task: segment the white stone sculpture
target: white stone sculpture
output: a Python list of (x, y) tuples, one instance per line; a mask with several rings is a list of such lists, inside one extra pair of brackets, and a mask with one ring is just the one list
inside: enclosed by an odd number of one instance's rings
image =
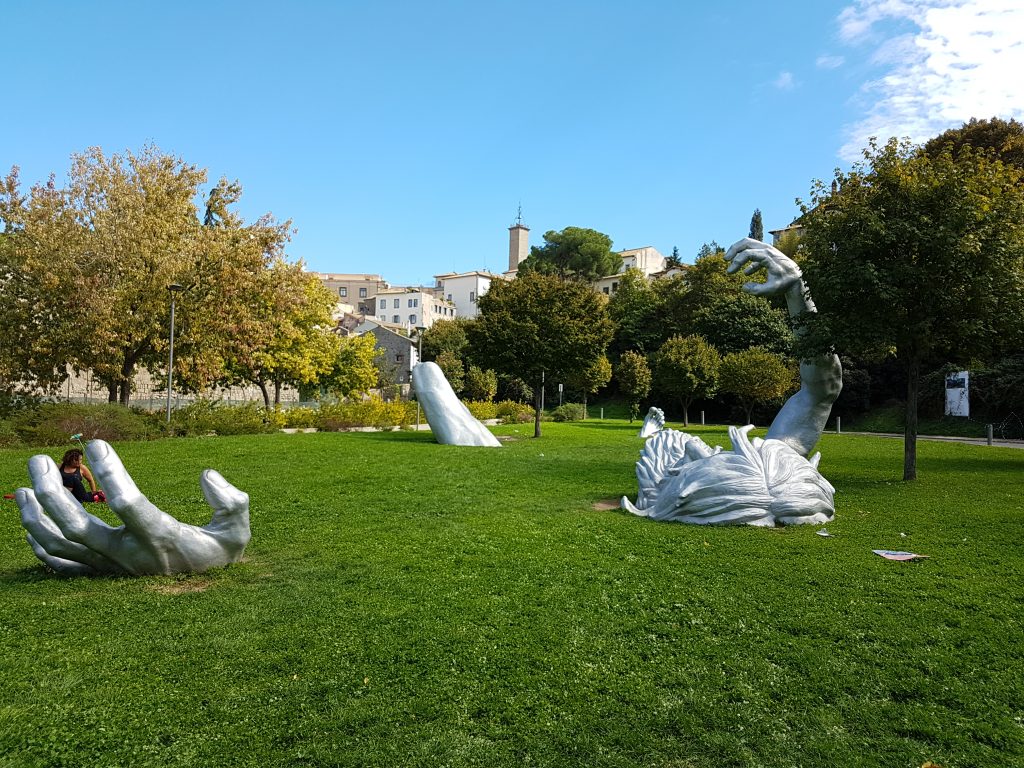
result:
[(215, 470), (205, 470), (199, 479), (202, 491), (213, 512), (212, 522), (202, 527), (185, 524), (157, 508), (141, 493), (111, 446), (102, 440), (93, 440), (86, 445), (85, 452), (97, 479), (106, 492), (109, 507), (124, 523), (118, 527), (111, 526), (89, 513), (63, 486), (58, 467), (48, 455), (38, 455), (31, 458), (28, 465), (33, 487), (17, 489), (16, 495), (28, 541), (37, 557), (54, 571), (69, 575), (91, 575), (101, 573), (139, 575), (197, 572), (239, 561), (250, 539), (249, 496), (229, 483)]
[(639, 434), (640, 438), (648, 438), (664, 428), (665, 420), (663, 411), (659, 408), (655, 407), (651, 407), (646, 416)]
[(412, 370), (413, 386), (416, 396), (423, 409), (434, 436), (438, 443), (449, 445), (495, 447), (501, 447), (501, 443), (468, 409), (457, 397), (440, 368), (433, 361), (416, 364)]
[[(733, 450), (712, 449), (698, 437), (672, 430), (661, 430), (647, 441), (637, 465), (639, 492), (635, 506), (623, 496), (621, 506), (635, 514), (653, 519), (705, 524), (744, 524), (762, 526), (801, 523), (825, 523), (834, 517), (834, 489), (817, 470), (820, 454), (806, 458), (820, 437), (843, 380), (838, 356), (829, 355), (800, 362), (801, 388), (783, 406), (770, 427), (765, 440), (746, 438), (751, 427), (729, 429)], [(746, 238), (732, 245), (725, 255), (731, 274), (743, 267), (746, 276), (765, 269), (766, 282), (744, 284), (744, 289), (755, 295), (784, 294), (791, 317), (815, 310), (797, 265), (782, 252), (762, 242)]]

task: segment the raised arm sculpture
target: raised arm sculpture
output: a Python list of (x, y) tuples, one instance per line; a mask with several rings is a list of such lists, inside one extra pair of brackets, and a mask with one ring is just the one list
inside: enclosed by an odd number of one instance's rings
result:
[(468, 409), (458, 398), (437, 363), (425, 362), (416, 365), (412, 370), (413, 386), (417, 399), (422, 406), (434, 436), (438, 443), (449, 445), (470, 446), (501, 447), (501, 443)]
[[(800, 362), (801, 389), (787, 400), (770, 427), (765, 440), (747, 438), (750, 427), (729, 429), (733, 450), (712, 449), (698, 437), (672, 430), (662, 430), (646, 441), (637, 469), (639, 492), (635, 506), (623, 496), (622, 507), (637, 515), (653, 519), (705, 524), (745, 524), (763, 526), (783, 524), (826, 522), (834, 517), (834, 489), (817, 470), (820, 454), (807, 458), (823, 431), (832, 406), (842, 387), (841, 365), (836, 355), (828, 355)], [(725, 254), (730, 274), (742, 268), (747, 276), (765, 270), (766, 281), (744, 283), (744, 289), (755, 295), (784, 295), (791, 317), (815, 310), (798, 266), (782, 252), (760, 241), (746, 238), (732, 245)]]
[(214, 470), (205, 470), (199, 479), (202, 491), (213, 512), (212, 522), (202, 527), (185, 524), (157, 508), (141, 492), (110, 445), (100, 439), (86, 444), (85, 452), (107, 496), (108, 505), (124, 524), (118, 527), (111, 526), (91, 514), (63, 487), (57, 466), (48, 455), (36, 455), (28, 462), (33, 488), (20, 488), (15, 493), (28, 541), (37, 557), (54, 571), (69, 575), (89, 575), (104, 573), (137, 575), (197, 572), (239, 561), (250, 538), (248, 495), (233, 486)]

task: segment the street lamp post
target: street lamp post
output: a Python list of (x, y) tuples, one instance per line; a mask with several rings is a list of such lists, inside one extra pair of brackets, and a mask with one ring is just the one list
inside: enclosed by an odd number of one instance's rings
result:
[(166, 420), (170, 423), (171, 413), (171, 407), (173, 384), (174, 342), (175, 322), (175, 298), (177, 292), (184, 290), (183, 286), (176, 283), (166, 286), (170, 294), (171, 305), (170, 320), (170, 338), (167, 393)]

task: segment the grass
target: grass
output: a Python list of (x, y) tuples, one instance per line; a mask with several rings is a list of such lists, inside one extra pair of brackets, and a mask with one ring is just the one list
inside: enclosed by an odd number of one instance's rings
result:
[[(859, 416), (842, 419), (842, 428), (847, 431), (902, 434), (905, 429), (905, 406), (897, 405), (878, 408)], [(987, 423), (964, 417), (945, 416), (936, 418), (919, 418), (918, 435), (931, 435), (982, 438), (987, 436)], [(996, 438), (1004, 437), (997, 432)]]
[[(1021, 673), (1024, 560), (1019, 544), (1024, 511), (1024, 451), (929, 442), (919, 444), (919, 481), (903, 485), (900, 442), (852, 435), (824, 436), (822, 470), (838, 489), (834, 538), (820, 538), (813, 529), (706, 528), (646, 521), (594, 505), (636, 491), (632, 465), (639, 452), (638, 424), (591, 422), (545, 425), (542, 440), (526, 439), (532, 425), (495, 429), (511, 439), (500, 451), (436, 446), (426, 433), (307, 434), (172, 440), (117, 445), (129, 470), (155, 503), (191, 523), (207, 522), (197, 474), (210, 465), (251, 494), (253, 539), (243, 563), (198, 576), (68, 579), (46, 574), (24, 542), (13, 501), (0, 506), (0, 761), (5, 766), (707, 766), (920, 766), (930, 759), (946, 768), (1024, 765), (1024, 677)], [(0, 452), (0, 481), (6, 490), (25, 483), (27, 450)], [(871, 548), (911, 549), (929, 560), (894, 564), (871, 554)], [(695, 427), (709, 441), (729, 445), (721, 429)]]

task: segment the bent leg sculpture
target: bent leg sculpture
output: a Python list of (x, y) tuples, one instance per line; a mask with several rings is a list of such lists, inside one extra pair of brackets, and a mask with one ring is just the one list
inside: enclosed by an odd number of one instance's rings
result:
[(437, 442), (445, 445), (501, 447), (501, 443), (468, 409), (457, 397), (440, 368), (433, 361), (416, 364), (412, 371), (413, 387)]
[[(817, 470), (820, 454), (806, 458), (820, 438), (832, 406), (842, 387), (842, 374), (838, 356), (826, 355), (800, 363), (801, 389), (786, 401), (769, 429), (765, 440), (746, 438), (751, 427), (729, 429), (733, 451), (712, 450), (700, 438), (672, 430), (657, 431), (646, 443), (637, 466), (639, 493), (635, 506), (623, 496), (621, 506), (634, 514), (652, 519), (704, 524), (745, 524), (761, 526), (828, 522), (834, 515), (834, 489)], [(791, 317), (815, 310), (798, 266), (778, 249), (748, 237), (734, 244), (725, 254), (730, 274), (742, 268), (746, 276), (764, 270), (766, 281), (744, 283), (744, 290), (755, 295), (784, 294)]]
[(212, 522), (202, 527), (185, 524), (157, 508), (141, 493), (111, 446), (102, 440), (92, 440), (84, 450), (101, 485), (107, 490), (109, 506), (124, 523), (118, 527), (111, 526), (91, 514), (63, 487), (58, 468), (48, 455), (36, 455), (28, 464), (33, 488), (20, 488), (15, 493), (28, 541), (37, 557), (56, 572), (68, 575), (92, 575), (102, 573), (140, 575), (197, 572), (239, 561), (250, 539), (249, 496), (229, 483), (215, 470), (206, 470), (201, 475), (200, 484), (207, 502), (213, 509)]

